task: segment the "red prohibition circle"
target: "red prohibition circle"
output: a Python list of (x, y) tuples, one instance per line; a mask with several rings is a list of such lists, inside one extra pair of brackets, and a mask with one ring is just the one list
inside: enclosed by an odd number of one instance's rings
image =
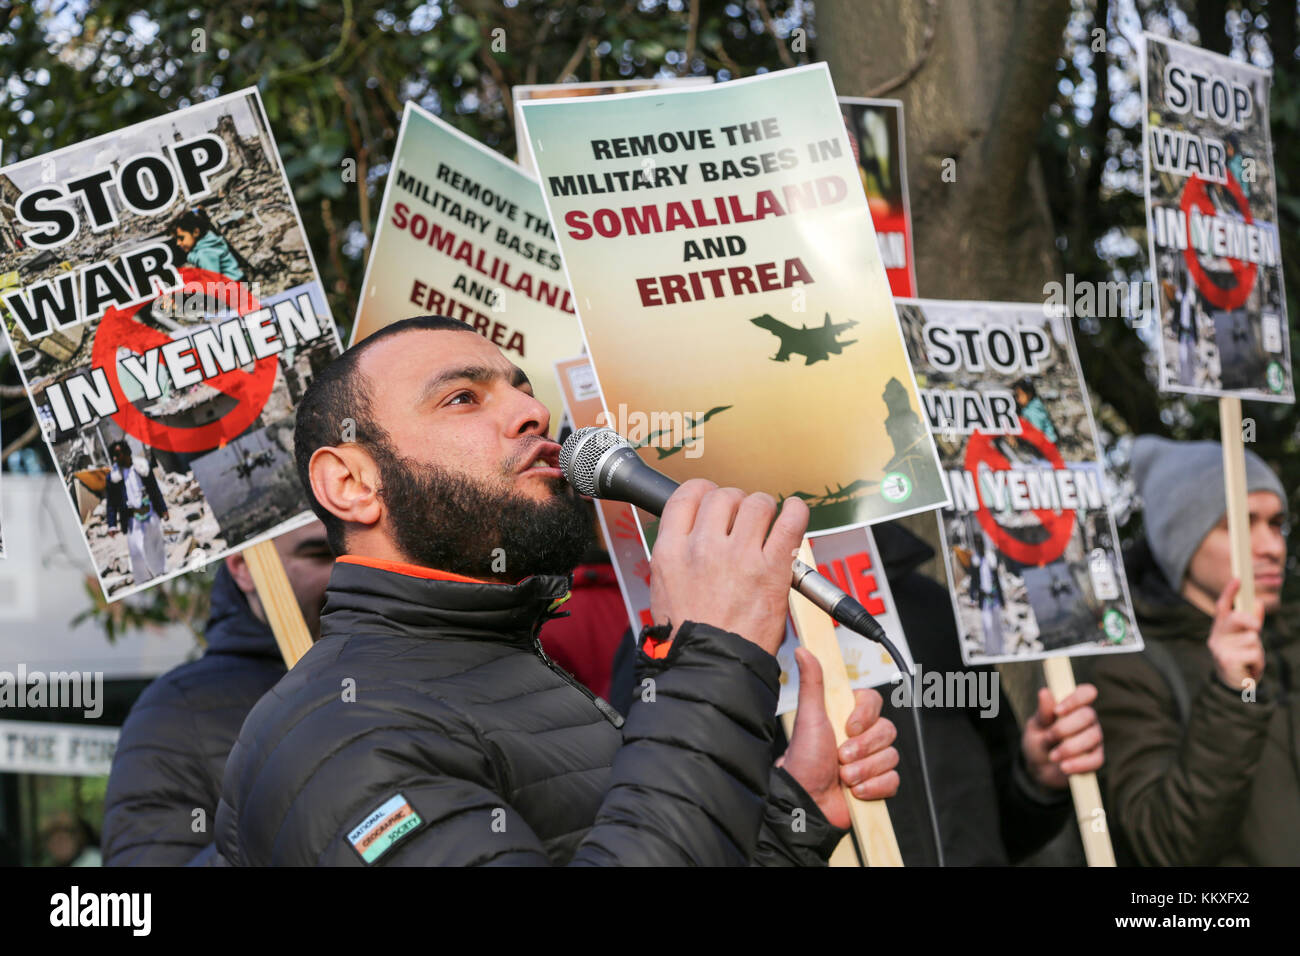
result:
[[(275, 383), (277, 357), (273, 355), (256, 361), (252, 373), (236, 369), (205, 380), (204, 384), (236, 399), (236, 405), (218, 420), (194, 427), (164, 425), (138, 410), (127, 398), (119, 380), (117, 356), (121, 347), (140, 354), (173, 341), (170, 336), (137, 320), (134, 316), (155, 297), (122, 309), (108, 308), (95, 332), (91, 363), (103, 369), (119, 411), (110, 416), (123, 430), (150, 447), (178, 453), (196, 453), (218, 448), (240, 434), (255, 422), (268, 400)], [(184, 265), (179, 270), (185, 292), (204, 294), (246, 313), (261, 307), (244, 283), (214, 272)]]
[[(1198, 175), (1192, 174), (1185, 185), (1180, 205), (1184, 213), (1187, 243), (1183, 255), (1197, 287), (1207, 300), (1221, 309), (1230, 310), (1243, 306), (1254, 287), (1258, 266), (1254, 263), (1246, 263), (1236, 259), (1227, 259), (1236, 282), (1233, 287), (1224, 287), (1213, 281), (1203, 268), (1191, 240), (1191, 212), (1193, 208), (1206, 215), (1216, 215), (1216, 210), (1206, 191), (1206, 184)], [(1228, 169), (1226, 186), (1248, 224), (1253, 223), (1248, 201), (1234, 175)]]
[[(999, 471), (1012, 470), (1009, 461), (993, 445), (992, 436), (976, 430), (967, 443), (964, 467), (975, 479), (975, 488), (980, 504), (976, 514), (977, 519), (1002, 554), (1024, 565), (1043, 566), (1057, 559), (1065, 550), (1074, 529), (1076, 514), (1074, 510), (1064, 510), (1059, 514), (1049, 510), (1033, 510), (1034, 514), (1048, 533), (1048, 539), (1035, 545), (1024, 542), (999, 525), (993, 517), (984, 501), (979, 479), (979, 464), (986, 464), (990, 469)], [(1021, 418), (1022, 433), (1019, 437), (1027, 441), (1047, 457), (1055, 470), (1067, 468), (1056, 447), (1031, 423)]]

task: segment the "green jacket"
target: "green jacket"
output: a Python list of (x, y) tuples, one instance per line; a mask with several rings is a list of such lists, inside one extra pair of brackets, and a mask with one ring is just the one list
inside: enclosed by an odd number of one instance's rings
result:
[(1285, 627), (1289, 615), (1284, 611), (1266, 617), (1264, 629), (1266, 664), (1252, 702), (1217, 679), (1207, 642), (1213, 619), (1187, 602), (1167, 584), (1143, 543), (1126, 557), (1135, 612), (1147, 650), (1139, 654), (1117, 654), (1098, 659), (1094, 677), (1099, 692), (1096, 706), (1104, 733), (1106, 762), (1101, 774), (1117, 857), (1144, 865), (1300, 865), (1300, 716), (1292, 674), (1300, 677), (1300, 642)]

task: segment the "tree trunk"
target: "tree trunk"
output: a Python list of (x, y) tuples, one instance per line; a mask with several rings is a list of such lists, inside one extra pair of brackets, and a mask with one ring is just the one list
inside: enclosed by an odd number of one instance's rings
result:
[[(1054, 65), (1062, 48), (1070, 0), (1023, 0), (1013, 6), (958, 0), (931, 4), (908, 0), (878, 0), (869, 5), (843, 0), (822, 0), (817, 7), (818, 48), (831, 69), (839, 95), (867, 95), (911, 68), (919, 56), (925, 59), (916, 75), (900, 87), (880, 94), (903, 99), (918, 286), (921, 295), (939, 298), (996, 299), (1042, 302), (1044, 283), (1060, 277), (1054, 231), (1034, 150), (1045, 111), (1054, 94)], [(927, 55), (922, 46), (928, 22), (933, 21), (934, 39)]]
[[(919, 294), (931, 298), (1044, 302), (1044, 283), (1060, 279), (1062, 270), (1036, 146), (1045, 111), (1055, 92), (1055, 64), (1061, 52), (1071, 0), (1033, 0), (996, 4), (974, 0), (874, 0), (869, 5), (851, 0), (818, 0), (816, 27), (819, 54), (829, 63), (838, 95), (884, 95), (904, 101), (906, 151)], [(1000, 665), (1006, 695), (1022, 719), (1032, 712), (1033, 696), (1043, 680), (1040, 665)], [(899, 522), (939, 549), (936, 516), (926, 513)], [(1055, 862), (1071, 861), (1078, 836), (1069, 827), (1045, 859)], [(946, 584), (942, 562), (932, 562), (922, 570)]]
[[(1043, 302), (1043, 284), (1061, 277), (1054, 232), (1035, 148), (1045, 109), (1054, 95), (1054, 66), (1062, 46), (1070, 0), (1023, 0), (1012, 7), (968, 0), (878, 0), (868, 5), (846, 0), (820, 0), (817, 7), (818, 52), (829, 63), (839, 95), (884, 95), (904, 101), (905, 133), (918, 288), (922, 297)], [(925, 513), (903, 522), (938, 549), (934, 516)], [(924, 571), (942, 581), (945, 576), (940, 562), (931, 562)]]

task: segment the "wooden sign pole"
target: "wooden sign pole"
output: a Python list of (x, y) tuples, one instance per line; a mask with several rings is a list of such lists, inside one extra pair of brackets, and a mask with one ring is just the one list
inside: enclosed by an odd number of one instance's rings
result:
[[(822, 668), (826, 709), (835, 734), (837, 748), (847, 740), (846, 723), (854, 708), (855, 699), (831, 618), (801, 595), (792, 591), (790, 597), (791, 614), (801, 643), (817, 658)], [(849, 807), (853, 831), (868, 866), (903, 866), (902, 860), (885, 801), (865, 801), (857, 799), (846, 786), (844, 794)], [(799, 558), (814, 568), (816, 564), (809, 541), (805, 538)]]
[[(1069, 783), (1088, 867), (1112, 867), (1116, 865), (1097, 778), (1094, 772), (1069, 775)], [(1048, 688), (1058, 703), (1074, 692), (1076, 686), (1072, 666), (1068, 657), (1061, 656), (1045, 659), (1043, 665)]]
[(265, 540), (245, 548), (242, 552), (254, 581), (259, 598), (287, 667), (291, 669), (312, 645), (313, 641), (289, 582), (281, 560), (272, 540)]
[(1233, 576), (1240, 579), (1241, 585), (1235, 601), (1236, 610), (1253, 613), (1255, 608), (1255, 592), (1249, 509), (1248, 510), (1245, 453), (1242, 432), (1242, 412), (1240, 399), (1236, 397), (1220, 397), (1221, 442), (1224, 464), (1226, 507), (1231, 549), (1231, 565)]

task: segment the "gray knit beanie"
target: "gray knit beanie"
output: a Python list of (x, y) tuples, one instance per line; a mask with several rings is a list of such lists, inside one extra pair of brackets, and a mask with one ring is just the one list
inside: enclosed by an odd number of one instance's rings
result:
[[(1201, 543), (1226, 512), (1222, 450), (1218, 442), (1205, 441), (1193, 442), (1176, 441), (1144, 434), (1135, 440), (1132, 450), (1132, 471), (1142, 503), (1146, 536), (1155, 560), (1169, 583), (1176, 589), (1180, 588), (1189, 563)], [(1247, 492), (1268, 491), (1277, 495), (1285, 510), (1288, 500), (1279, 478), (1256, 454), (1246, 450)]]

